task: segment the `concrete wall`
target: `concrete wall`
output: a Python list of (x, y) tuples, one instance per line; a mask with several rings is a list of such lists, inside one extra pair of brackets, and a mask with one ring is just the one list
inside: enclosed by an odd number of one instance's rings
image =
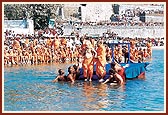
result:
[(111, 15), (113, 14), (112, 5), (110, 4), (87, 4), (86, 6), (82, 6), (81, 8), (82, 14), (82, 21), (85, 22), (89, 21), (96, 22), (107, 20), (110, 20)]
[(130, 37), (134, 38), (137, 37), (141, 37), (145, 38), (147, 37), (158, 38), (165, 37), (165, 31), (163, 27), (132, 27), (134, 28), (128, 27), (102, 27), (98, 26), (100, 27), (91, 26), (93, 27), (89, 26), (91, 27), (85, 27), (78, 31), (76, 30), (72, 30), (72, 28), (66, 28), (64, 29), (64, 33), (65, 35), (69, 35), (72, 31), (76, 31), (79, 32), (80, 35), (87, 34), (85, 33), (90, 34), (100, 34), (98, 35), (102, 36), (104, 32), (107, 32), (107, 30), (111, 30), (110, 31), (115, 33), (119, 35), (117, 36), (124, 37)]
[(5, 20), (4, 23), (4, 32), (7, 30), (11, 30), (15, 32), (17, 35), (17, 33), (20, 34), (34, 34), (34, 25), (33, 20), (27, 20), (28, 24), (27, 28), (21, 26), (23, 20)]

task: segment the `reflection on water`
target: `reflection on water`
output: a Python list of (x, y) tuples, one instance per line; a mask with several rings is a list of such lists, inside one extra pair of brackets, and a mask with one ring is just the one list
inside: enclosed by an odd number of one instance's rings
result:
[(154, 57), (151, 63), (147, 68), (146, 75), (146, 80), (128, 80), (125, 85), (121, 86), (117, 85), (101, 84), (96, 81), (90, 82), (85, 82), (81, 80), (77, 81), (73, 84), (65, 82), (53, 83), (51, 82), (55, 77), (59, 68), (63, 68), (67, 74), (67, 68), (72, 64), (57, 64), (31, 65), (21, 66), (5, 67), (4, 76), (4, 110), (7, 111), (162, 111), (164, 108), (163, 103), (164, 105), (164, 74), (163, 76), (164, 70), (163, 66), (164, 62), (162, 53), (159, 53), (162, 51), (153, 52)]
[[(85, 110), (99, 110), (103, 111), (112, 109), (114, 109), (109, 107), (120, 106), (122, 106), (118, 104), (122, 103), (118, 100), (124, 100), (125, 98), (125, 94), (123, 94), (125, 86), (118, 86), (120, 85), (111, 86), (107, 84), (103, 84), (92, 82), (84, 82), (83, 85), (83, 94), (86, 98), (86, 100), (85, 100), (83, 105), (85, 108)], [(117, 94), (116, 92), (117, 90)]]
[(83, 85), (83, 94), (86, 98), (86, 102), (91, 102), (95, 101), (94, 95), (96, 93), (94, 92), (96, 89), (97, 88), (93, 87), (93, 83), (91, 82), (84, 82)]
[[(107, 85), (103, 85), (99, 84), (95, 85), (97, 86), (93, 85), (93, 82), (84, 82), (83, 85), (83, 94), (86, 98), (85, 103), (82, 105), (84, 106), (86, 110), (101, 110), (101, 108), (106, 108), (108, 103), (107, 104), (107, 100), (106, 102), (107, 95), (106, 91)], [(89, 103), (93, 103), (92, 105)]]

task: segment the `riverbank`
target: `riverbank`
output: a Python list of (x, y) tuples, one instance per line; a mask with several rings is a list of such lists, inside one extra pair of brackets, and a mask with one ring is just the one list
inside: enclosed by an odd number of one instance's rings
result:
[(81, 37), (82, 35), (87, 33), (88, 34), (99, 34), (99, 36), (100, 36), (104, 35), (102, 34), (108, 31), (111, 31), (115, 33), (119, 36), (121, 37), (125, 37), (136, 38), (134, 37), (143, 38), (151, 37), (156, 38), (164, 38), (165, 32), (164, 27), (162, 26), (104, 26), (98, 25), (100, 26), (84, 26), (79, 29), (80, 28), (74, 28), (70, 26), (65, 26), (64, 29), (64, 34), (66, 35), (70, 35), (72, 31), (74, 31), (78, 32), (78, 33)]

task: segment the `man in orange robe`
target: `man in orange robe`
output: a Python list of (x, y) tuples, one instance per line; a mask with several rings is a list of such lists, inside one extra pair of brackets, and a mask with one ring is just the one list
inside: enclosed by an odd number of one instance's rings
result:
[(60, 44), (60, 42), (58, 37), (55, 37), (53, 41), (52, 40), (52, 45), (54, 48), (54, 50), (57, 50), (59, 48)]
[(94, 57), (93, 54), (97, 52), (93, 49), (93, 48), (90, 42), (91, 41), (86, 41), (83, 46), (86, 46), (82, 48), (86, 48), (82, 50), (85, 52), (83, 53), (84, 59), (82, 64), (83, 70), (83, 75), (85, 79), (86, 82), (88, 78), (90, 82), (91, 81), (92, 81), (93, 72), (94, 64), (94, 60), (93, 62)]
[(97, 52), (96, 67), (96, 73), (99, 78), (100, 78), (99, 82), (103, 82), (104, 80), (103, 79), (106, 74), (106, 68), (105, 70), (106, 60), (106, 49), (102, 42), (103, 41), (99, 41), (97, 51), (95, 52)]
[(152, 44), (149, 40), (147, 44), (146, 43), (147, 48), (147, 52), (149, 55), (151, 59), (152, 56)]
[(67, 46), (67, 42), (66, 38), (62, 38), (61, 41), (62, 46), (66, 47)]

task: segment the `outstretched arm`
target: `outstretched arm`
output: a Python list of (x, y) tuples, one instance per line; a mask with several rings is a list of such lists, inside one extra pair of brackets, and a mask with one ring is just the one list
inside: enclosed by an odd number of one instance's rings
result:
[(101, 84), (105, 84), (110, 81), (109, 80), (109, 79), (105, 79), (107, 80)]
[(59, 76), (58, 76), (52, 81), (53, 83), (58, 82), (58, 80)]
[(114, 75), (109, 75), (111, 76), (107, 79), (106, 80), (106, 81), (101, 84), (105, 84), (110, 81), (110, 80), (113, 76)]

